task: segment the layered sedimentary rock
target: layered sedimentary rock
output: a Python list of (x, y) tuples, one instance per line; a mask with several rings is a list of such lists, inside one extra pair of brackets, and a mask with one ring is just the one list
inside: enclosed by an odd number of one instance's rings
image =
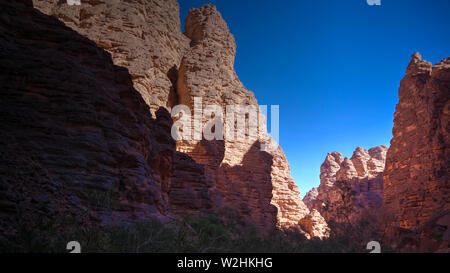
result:
[(330, 235), (330, 229), (326, 221), (316, 209), (312, 209), (310, 213), (304, 218), (299, 221), (300, 226), (310, 237), (316, 237), (321, 239), (328, 238)]
[[(8, 225), (6, 219), (18, 212), (13, 204), (17, 204), (30, 214), (51, 212), (72, 215), (80, 221), (106, 223), (142, 220), (153, 216), (166, 217), (207, 212), (235, 211), (238, 217), (251, 221), (263, 229), (295, 226), (310, 213), (299, 197), (298, 188), (290, 176), (289, 166), (282, 150), (271, 138), (256, 140), (174, 141), (171, 135), (172, 119), (168, 110), (180, 102), (192, 107), (193, 97), (202, 97), (204, 105), (213, 103), (224, 107), (229, 104), (258, 106), (253, 94), (245, 89), (233, 69), (236, 44), (219, 12), (211, 5), (191, 10), (186, 21), (186, 35), (181, 33), (178, 6), (175, 0), (127, 1), (82, 1), (82, 6), (69, 6), (65, 1), (35, 0), (3, 3), (5, 12), (1, 18), (2, 36), (2, 91), (2, 152), (2, 207), (2, 225)], [(320, 225), (316, 228), (312, 225), (313, 235), (322, 237), (327, 228), (315, 211), (307, 220)], [(262, 149), (261, 144), (275, 149)], [(16, 166), (35, 166), (30, 169)], [(48, 218), (59, 218), (49, 213)], [(31, 1), (40, 12), (32, 8)]]
[(329, 153), (321, 167), (320, 180), (320, 184), (318, 188), (312, 190), (305, 196), (304, 201), (310, 209), (317, 209), (327, 222), (355, 224), (360, 219), (362, 215), (381, 206), (383, 195), (383, 181), (382, 176), (386, 154), (388, 147), (384, 146), (378, 146), (367, 150), (360, 147), (356, 148), (351, 158), (343, 158), (342, 154), (338, 152)]
[(167, 197), (168, 189), (156, 181), (151, 168), (157, 152), (167, 145), (167, 150), (175, 153), (175, 143), (169, 139), (159, 145), (158, 134), (164, 134), (166, 121), (171, 121), (167, 112), (159, 112), (156, 119), (152, 118), (148, 106), (133, 86), (131, 76), (125, 68), (114, 65), (110, 55), (91, 41), (64, 25), (61, 21), (35, 10), (29, 1), (1, 1), (2, 15), (0, 19), (1, 36), (0, 41), (0, 79), (2, 94), (0, 100), (0, 192), (1, 234), (6, 235), (21, 228), (34, 229), (46, 219), (54, 220), (54, 225), (74, 220), (74, 227), (83, 223), (96, 223), (125, 222), (160, 215), (168, 209)]
[(179, 16), (179, 7), (176, 0), (121, 1), (109, 1), (87, 0), (81, 1), (81, 5), (68, 5), (66, 1), (50, 0), (33, 0), (34, 6), (46, 14), (55, 16), (77, 32), (87, 37), (101, 47), (111, 53), (114, 63), (119, 66), (126, 67), (132, 76), (134, 86), (140, 93), (153, 112), (161, 106), (165, 107), (174, 104), (174, 82), (176, 78), (176, 72), (184, 52), (189, 45), (189, 40), (181, 31)]
[(319, 193), (318, 192), (318, 187), (314, 187), (309, 191), (307, 192), (303, 199), (303, 201), (308, 208), (311, 208), (313, 204), (313, 203), (317, 198)]
[[(260, 225), (272, 225), (277, 223), (281, 226), (296, 225), (299, 220), (310, 212), (300, 199), (298, 189), (291, 177), (288, 163), (282, 150), (276, 144), (274, 150), (262, 151), (261, 144), (269, 145), (272, 139), (264, 140), (236, 139), (232, 140), (200, 141), (182, 141), (177, 143), (177, 149), (190, 155), (197, 161), (205, 165), (207, 178), (214, 182), (213, 197), (220, 206), (230, 206), (238, 209), (240, 215), (245, 215)], [(238, 78), (233, 68), (236, 51), (236, 46), (234, 38), (230, 33), (226, 23), (213, 5), (205, 5), (198, 9), (191, 9), (185, 23), (186, 35), (191, 39), (190, 48), (184, 56), (179, 69), (177, 90), (179, 102), (194, 108), (193, 97), (203, 98), (203, 111), (207, 105), (220, 105), (224, 111), (227, 105), (258, 106), (253, 94), (245, 88)]]
[[(396, 108), (394, 118), (393, 138), (387, 156), (384, 174), (384, 209), (391, 215), (392, 221), (385, 224), (393, 232), (416, 232), (416, 238), (427, 229), (429, 235), (434, 233), (435, 241), (431, 249), (437, 249), (438, 242), (447, 242), (445, 246), (448, 250), (448, 243), (450, 235), (449, 223), (450, 195), (449, 177), (450, 163), (450, 58), (446, 58), (434, 65), (422, 59), (420, 53), (415, 53), (400, 84), (399, 92), (399, 102)], [(392, 233), (394, 237), (399, 236)]]
[(391, 244), (401, 251), (435, 251), (448, 252), (450, 237), (450, 196), (449, 178), (450, 154), (449, 150), (450, 114), (450, 58), (446, 58), (434, 65), (422, 59), (420, 53), (415, 53), (400, 84), (399, 93), (399, 100), (394, 116), (393, 138), (389, 150), (384, 145), (368, 150), (357, 148), (352, 157), (344, 159), (340, 153), (335, 152), (327, 155), (325, 162), (321, 166), (321, 184), (317, 189), (313, 189), (305, 196), (304, 201), (310, 209), (316, 208), (328, 222), (347, 223), (355, 223), (370, 208), (378, 229), (384, 234), (383, 239), (385, 243)]

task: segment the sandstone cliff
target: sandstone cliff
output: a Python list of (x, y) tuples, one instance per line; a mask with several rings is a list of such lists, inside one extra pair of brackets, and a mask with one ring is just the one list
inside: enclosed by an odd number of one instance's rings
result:
[(318, 187), (314, 187), (309, 191), (307, 192), (303, 199), (303, 201), (308, 208), (311, 208), (313, 204), (314, 201), (317, 200), (318, 194)]
[(171, 134), (172, 118), (169, 111), (177, 104), (185, 104), (194, 109), (194, 97), (201, 97), (204, 104), (258, 106), (255, 97), (239, 80), (233, 68), (236, 51), (235, 41), (220, 13), (210, 4), (191, 10), (185, 22), (185, 33), (181, 32), (178, 3), (174, 0), (123, 1), (84, 0), (81, 6), (68, 6), (64, 0), (32, 0), (9, 1), (1, 0), (2, 15), (0, 19), (0, 79), (2, 94), (0, 101), (0, 243), (21, 229), (32, 234), (34, 227), (48, 219), (59, 225), (70, 221), (73, 226), (123, 224), (157, 217), (163, 220), (184, 215), (214, 212), (223, 216), (230, 215), (253, 223), (263, 230), (292, 227), (302, 228), (307, 237), (327, 238), (331, 233), (327, 223), (355, 224), (367, 216), (373, 216), (387, 236), (382, 239), (407, 251), (449, 251), (450, 231), (449, 180), (450, 57), (433, 66), (414, 53), (399, 90), (399, 102), (396, 109), (391, 147), (379, 146), (368, 150), (358, 147), (351, 158), (344, 158), (340, 152), (329, 153), (321, 167), (320, 186), (311, 190), (302, 201), (282, 149), (270, 138), (254, 140), (173, 140)]
[(108, 51), (111, 55), (115, 64), (127, 68), (132, 76), (134, 86), (140, 93), (145, 102), (150, 106), (153, 112), (161, 106), (167, 106), (173, 104), (174, 81), (176, 80), (176, 72), (184, 52), (189, 46), (189, 40), (181, 31), (178, 3), (174, 0), (124, 1), (107, 1), (89, 0), (81, 1), (82, 5), (68, 5), (66, 1), (50, 0), (33, 0), (34, 7), (47, 14), (57, 18), (82, 35), (87, 37), (101, 47)]
[(389, 150), (384, 145), (367, 150), (358, 147), (351, 158), (343, 158), (339, 152), (329, 153), (321, 167), (320, 186), (311, 190), (304, 198), (305, 204), (311, 209), (317, 209), (329, 224), (334, 227), (334, 223), (346, 223), (355, 224), (364, 217), (370, 216), (369, 222), (377, 227), (380, 239), (402, 251), (449, 251), (450, 232), (449, 181), (448, 177), (450, 157), (449, 147), (450, 115), (450, 58), (446, 58), (434, 65), (423, 60), (419, 53), (415, 53), (400, 84), (399, 93), (399, 101), (394, 116), (393, 138)]
[[(46, 219), (58, 221), (74, 221), (74, 226), (85, 223), (95, 223), (126, 222), (158, 215), (167, 205), (164, 199), (165, 190), (155, 181), (150, 167), (157, 135), (164, 132), (164, 113), (160, 113), (157, 121), (150, 116), (148, 107), (134, 88), (129, 73), (125, 68), (114, 65), (110, 55), (86, 38), (67, 27), (61, 22), (34, 9), (28, 1), (1, 1), (2, 15), (0, 19), (1, 38), (0, 43), (0, 71), (2, 95), (0, 101), (0, 155), (0, 208), (2, 235), (17, 232), (19, 228), (34, 229)], [(175, 148), (175, 143), (166, 144)]]
[[(290, 176), (289, 166), (282, 150), (272, 139), (232, 141), (174, 141), (170, 133), (172, 122), (169, 112), (174, 105), (181, 103), (192, 106), (193, 97), (202, 97), (204, 104), (213, 103), (223, 106), (229, 104), (258, 105), (252, 93), (245, 89), (233, 69), (236, 44), (219, 12), (211, 4), (190, 11), (185, 25), (186, 33), (181, 33), (178, 5), (175, 0), (127, 1), (82, 1), (82, 6), (68, 6), (65, 1), (33, 0), (34, 10), (30, 1), (2, 3), (6, 14), (1, 18), (3, 55), (2, 70), (2, 89), (6, 92), (2, 99), (2, 167), (2, 209), (2, 226), (11, 227), (6, 218), (18, 213), (18, 206), (29, 215), (37, 212), (53, 219), (65, 214), (76, 218), (78, 222), (119, 223), (148, 219), (153, 216), (162, 218), (207, 212), (232, 213), (266, 230), (281, 227), (297, 226), (310, 212), (299, 197), (298, 188)], [(326, 225), (314, 211), (308, 219), (315, 236), (323, 237), (321, 230), (326, 231)], [(275, 147), (264, 152), (260, 145)], [(56, 198), (60, 204), (49, 202)], [(313, 223), (321, 223), (316, 229)]]
[(307, 232), (307, 238), (318, 237), (316, 238), (324, 239), (329, 237), (330, 235), (330, 229), (326, 221), (316, 209), (312, 209), (310, 214), (309, 214), (305, 217), (299, 221), (299, 222), (301, 229)]
[[(218, 204), (238, 208), (239, 214), (248, 216), (257, 223), (263, 225), (272, 225), (276, 223), (283, 227), (297, 224), (309, 211), (299, 197), (298, 188), (290, 176), (290, 170), (285, 156), (281, 148), (277, 147), (272, 151), (261, 151), (261, 144), (267, 144), (266, 140), (228, 140), (222, 141), (185, 141), (177, 143), (177, 149), (186, 153), (205, 166), (206, 177), (213, 181), (215, 199)], [(258, 105), (254, 95), (243, 86), (233, 69), (236, 47), (235, 42), (219, 12), (211, 5), (206, 5), (198, 9), (191, 9), (187, 18), (185, 28), (187, 36), (191, 39), (190, 48), (183, 58), (179, 70), (177, 90), (179, 102), (193, 107), (192, 100), (195, 96), (203, 98), (203, 103), (220, 105), (225, 109), (226, 105)]]
[(383, 181), (382, 176), (386, 154), (388, 147), (384, 146), (378, 146), (367, 150), (360, 147), (356, 148), (351, 158), (343, 158), (342, 154), (338, 152), (329, 153), (321, 167), (319, 187), (313, 189), (305, 196), (304, 201), (310, 209), (317, 209), (327, 222), (354, 224), (359, 221), (361, 217), (371, 213), (382, 204), (383, 192)]
[[(394, 219), (386, 225), (391, 232), (390, 237), (401, 237), (401, 233), (410, 234), (413, 241), (420, 241), (425, 244), (415, 246), (423, 250), (443, 248), (449, 250), (450, 232), (449, 223), (450, 195), (449, 174), (450, 156), (450, 58), (446, 58), (434, 65), (422, 59), (420, 53), (414, 54), (399, 88), (399, 102), (396, 108), (394, 118), (393, 138), (387, 156), (384, 174), (384, 208)], [(425, 234), (432, 235), (434, 240), (422, 238)]]

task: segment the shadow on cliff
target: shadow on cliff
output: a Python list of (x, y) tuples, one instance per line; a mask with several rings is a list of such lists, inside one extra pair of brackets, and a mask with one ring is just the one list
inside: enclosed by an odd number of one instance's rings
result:
[[(118, 224), (148, 219), (156, 215), (168, 214), (173, 203), (194, 210), (210, 209), (211, 205), (202, 167), (187, 155), (177, 152), (175, 143), (170, 134), (172, 120), (167, 110), (161, 107), (153, 119), (149, 108), (133, 85), (131, 76), (126, 68), (114, 65), (111, 55), (90, 40), (64, 25), (64, 23), (33, 8), (32, 1), (2, 1), (0, 52), (0, 80), (2, 95), (0, 102), (0, 196), (0, 216), (1, 244), (5, 243), (10, 235), (21, 233), (34, 242), (40, 237), (45, 244), (44, 230), (65, 230), (91, 224)], [(192, 180), (183, 180), (183, 171), (191, 175)]]
[(223, 203), (225, 207), (229, 207), (237, 211), (238, 214), (245, 217), (247, 216), (249, 224), (252, 224), (263, 230), (268, 231), (275, 229), (277, 221), (277, 208), (271, 204), (273, 187), (271, 173), (273, 156), (268, 153), (261, 150), (261, 143), (257, 140), (249, 149), (244, 156), (240, 165), (230, 166), (226, 164), (222, 164), (219, 171), (219, 185), (222, 189), (222, 191), (228, 193), (224, 197)]
[(0, 197), (0, 231), (0, 250), (9, 249), (38, 252), (60, 231), (70, 232), (80, 227), (125, 224), (147, 220), (160, 215), (181, 215), (214, 212), (250, 225), (255, 225), (266, 230), (276, 227), (277, 208), (271, 204), (273, 187), (271, 180), (272, 156), (260, 150), (260, 142), (254, 143), (246, 153), (239, 166), (221, 165), (225, 149), (223, 141), (202, 141), (198, 147), (204, 149), (212, 161), (213, 171), (205, 170), (204, 163), (176, 150), (176, 143), (171, 136), (172, 119), (167, 109), (160, 107), (153, 118), (148, 106), (133, 85), (131, 76), (126, 68), (115, 65), (110, 54), (54, 17), (46, 15), (33, 8), (31, 1), (2, 2), (0, 53), (0, 81), (2, 92), (0, 103)]

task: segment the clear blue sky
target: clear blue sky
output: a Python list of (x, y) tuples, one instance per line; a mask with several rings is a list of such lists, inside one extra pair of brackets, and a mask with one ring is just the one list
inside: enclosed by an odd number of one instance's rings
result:
[(190, 8), (209, 3), (216, 5), (236, 38), (237, 50), (235, 68), (240, 79), (247, 88), (254, 92), (259, 104), (280, 105), (280, 143), (289, 161), (293, 178), (299, 186), (302, 197), (311, 187), (318, 186), (320, 166), (328, 152), (339, 151), (349, 157), (357, 146), (368, 148), (379, 145), (388, 145), (392, 136), (393, 115), (398, 98), (397, 93), (399, 82), (404, 75), (411, 54), (418, 51), (433, 64), (450, 55), (450, 0), (381, 0), (381, 6), (368, 6), (364, 0), (180, 0), (182, 24)]

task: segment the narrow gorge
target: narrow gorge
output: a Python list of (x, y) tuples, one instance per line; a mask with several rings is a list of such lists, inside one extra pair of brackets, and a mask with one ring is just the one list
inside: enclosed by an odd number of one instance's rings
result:
[(254, 93), (246, 89), (235, 72), (236, 42), (220, 12), (212, 4), (190, 9), (182, 31), (179, 5), (176, 0), (121, 1), (84, 0), (80, 5), (70, 5), (60, 0), (0, 0), (0, 78), (2, 94), (0, 101), (0, 243), (5, 245), (25, 227), (29, 228), (44, 220), (63, 225), (69, 222), (74, 226), (125, 226), (156, 218), (162, 223), (181, 221), (187, 216), (218, 215), (223, 221), (236, 220), (239, 231), (251, 226), (263, 235), (280, 230), (297, 232), (307, 239), (326, 241), (336, 236), (358, 236), (349, 232), (350, 228), (361, 227), (368, 239), (377, 240), (399, 251), (431, 251), (450, 252), (450, 187), (449, 182), (450, 150), (450, 57), (434, 65), (414, 54), (399, 88), (399, 101), (395, 110), (393, 134), (390, 147), (356, 148), (350, 159), (331, 150), (320, 168), (320, 185), (308, 192), (302, 200), (284, 152), (272, 137), (256, 140), (174, 140), (170, 132), (175, 119), (171, 114), (172, 108), (180, 104), (195, 108), (194, 98), (201, 98), (204, 105), (238, 105), (259, 107)]

